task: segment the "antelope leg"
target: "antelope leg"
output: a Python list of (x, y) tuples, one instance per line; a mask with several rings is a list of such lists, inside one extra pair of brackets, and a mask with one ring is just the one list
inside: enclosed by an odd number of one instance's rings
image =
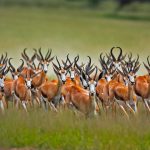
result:
[(42, 96), (41, 95), (40, 101), (41, 99), (41, 106), (44, 107), (45, 111), (46, 110), (48, 109), (47, 104), (47, 99)]
[(148, 100), (144, 99), (144, 103), (149, 112), (150, 112), (150, 108), (148, 102)]
[(22, 101), (22, 105), (25, 111), (28, 112), (27, 109), (26, 105), (26, 101)]
[(126, 102), (126, 104), (132, 113), (135, 115), (135, 112), (130, 105), (129, 102)]
[(58, 112), (57, 108), (55, 106), (52, 102), (49, 102), (49, 106), (56, 112)]
[(122, 110), (128, 119), (129, 119), (129, 116), (123, 106), (119, 104), (119, 106)]
[(0, 107), (2, 110), (3, 113), (4, 111), (4, 105), (2, 100), (0, 100)]

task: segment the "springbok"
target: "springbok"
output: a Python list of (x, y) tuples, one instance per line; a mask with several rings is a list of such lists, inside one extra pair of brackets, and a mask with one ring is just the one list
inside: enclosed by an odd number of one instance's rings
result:
[(10, 67), (7, 67), (6, 61), (4, 65), (3, 63), (3, 65), (0, 69), (0, 107), (2, 110), (3, 112), (4, 110), (4, 97), (5, 93), (4, 95), (4, 89), (6, 81), (5, 82), (6, 76), (7, 72), (8, 74), (9, 68)]
[(137, 113), (137, 99), (136, 94), (134, 88), (135, 83), (136, 73), (139, 69), (140, 67), (140, 65), (138, 61), (139, 58), (136, 58), (138, 59), (127, 68), (127, 66), (122, 65), (122, 68), (123, 72), (119, 70), (117, 71), (121, 73), (119, 74), (122, 74), (125, 84), (124, 84), (120, 82), (117, 83), (119, 84), (116, 84), (113, 90), (113, 93), (115, 97), (115, 100), (119, 106), (121, 108), (128, 118), (129, 118), (129, 117), (125, 109), (124, 110), (124, 106), (127, 106), (130, 110), (130, 111), (134, 113), (134, 114)]
[[(22, 104), (22, 105), (26, 112), (27, 112), (27, 108), (26, 106), (27, 102), (30, 102), (31, 100), (31, 83), (33, 78), (37, 75), (38, 75), (38, 73), (36, 74), (32, 74), (32, 76), (30, 71), (27, 71), (27, 73), (25, 77), (24, 74), (20, 73), (18, 78), (14, 81), (14, 93), (16, 100), (17, 98), (17, 103), (19, 99), (20, 100)], [(21, 67), (20, 69), (22, 69)]]
[(58, 80), (47, 81), (45, 82), (38, 88), (41, 101), (44, 102), (45, 106), (46, 109), (47, 107), (46, 103), (48, 102), (49, 106), (55, 110), (56, 112), (57, 110), (57, 106), (60, 101), (61, 97), (61, 89), (63, 84), (65, 84), (66, 80), (66, 76), (68, 72), (68, 71), (72, 64), (67, 66), (66, 63), (65, 63), (63, 67), (59, 64), (61, 63), (59, 62), (57, 57), (56, 56), (56, 60), (58, 64), (58, 67), (57, 65), (53, 63), (53, 68), (56, 75), (58, 79)]
[(145, 106), (150, 113), (150, 66), (149, 55), (147, 58), (147, 64), (143, 62), (143, 63), (145, 67), (148, 72), (148, 75), (140, 76), (136, 77), (135, 85), (134, 90), (135, 88), (135, 94), (136, 92), (137, 96), (141, 97), (145, 105)]
[(114, 74), (116, 70), (116, 69), (113, 68), (111, 64), (110, 66), (110, 62), (109, 58), (106, 62), (103, 56), (103, 59), (102, 56), (102, 52), (100, 55), (99, 63), (100, 62), (102, 70), (104, 71), (104, 75), (103, 78), (100, 79), (97, 84), (96, 91), (98, 99), (101, 101), (103, 109), (106, 111), (106, 115), (107, 114), (107, 110), (111, 105), (109, 104), (112, 104), (112, 109), (113, 111), (114, 101), (110, 102), (112, 101), (109, 101), (109, 97), (111, 93), (109, 93), (108, 87), (111, 82), (111, 85), (114, 85), (117, 81), (113, 79)]
[[(87, 90), (83, 89), (82, 87), (78, 85), (74, 85), (71, 87), (70, 100), (69, 100), (74, 107), (81, 112), (85, 114), (86, 117), (87, 115), (87, 117), (91, 115), (97, 115), (97, 106), (96, 93), (96, 89), (97, 81), (102, 78), (103, 74), (103, 72), (100, 73), (98, 77), (97, 76), (97, 67), (95, 67), (95, 74), (92, 79), (87, 71), (88, 74), (86, 75), (83, 71), (82, 74), (83, 78), (87, 83), (89, 87), (89, 89)], [(87, 77), (88, 75), (88, 79)]]
[(31, 74), (35, 74), (34, 73), (32, 69), (32, 67), (34, 63), (34, 61), (36, 57), (36, 50), (34, 53), (32, 57), (30, 59), (26, 52), (27, 48), (25, 48), (21, 54), (22, 58), (25, 60), (27, 67), (24, 67), (21, 73), (21, 74), (25, 76), (28, 74), (26, 73), (30, 71)]

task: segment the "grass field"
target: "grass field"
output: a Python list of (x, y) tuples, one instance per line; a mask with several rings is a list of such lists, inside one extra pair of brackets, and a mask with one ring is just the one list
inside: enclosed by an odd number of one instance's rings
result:
[[(92, 56), (94, 62), (98, 62), (98, 56), (100, 52), (108, 52), (112, 46), (119, 46), (123, 48), (126, 53), (132, 51), (135, 55), (139, 52), (141, 61), (146, 59), (146, 56), (150, 55), (150, 15), (138, 12), (117, 12), (119, 13), (106, 11), (100, 13), (98, 10), (80, 9), (54, 9), (50, 8), (42, 9), (31, 7), (27, 8), (23, 7), (0, 7), (0, 52), (3, 53), (7, 51), (10, 57), (16, 58), (15, 62), (18, 62), (22, 51), (26, 47), (30, 49), (42, 47), (45, 53), (48, 47), (53, 49), (53, 54), (59, 56), (59, 58), (64, 58), (68, 52), (72, 57), (79, 54), (84, 61), (87, 55)], [(103, 115), (97, 118), (85, 119), (83, 117), (75, 116), (70, 112), (65, 112), (56, 114), (52, 112), (46, 112), (40, 109), (34, 110), (31, 109), (28, 114), (24, 113), (22, 109), (17, 111), (9, 109), (4, 114), (0, 113), (0, 149), (8, 149), (14, 147), (20, 148), (51, 149), (66, 150), (75, 149), (90, 150), (97, 149), (118, 150), (122, 149), (145, 150), (150, 150), (150, 117), (146, 115), (145, 111), (142, 111), (137, 118), (131, 116), (131, 120), (127, 121), (123, 115), (118, 115), (117, 119), (109, 117), (107, 118)], [(141, 69), (142, 72), (145, 69)]]
[(3, 115), (0, 115), (0, 147), (5, 148), (14, 147), (19, 148), (23, 147), (39, 149), (74, 149), (91, 150), (95, 149), (118, 150), (122, 149), (125, 150), (129, 150), (133, 149), (140, 150), (150, 150), (150, 129), (149, 127), (150, 119), (144, 111), (140, 112), (138, 119), (132, 116), (129, 122), (126, 118), (118, 112), (117, 119), (109, 117), (106, 118), (104, 114), (96, 118), (92, 118), (86, 119), (80, 116), (74, 116), (73, 113), (67, 111), (57, 114), (50, 112), (46, 112), (42, 110), (38, 109), (36, 110), (30, 110), (28, 114), (20, 110), (18, 111), (10, 110)]

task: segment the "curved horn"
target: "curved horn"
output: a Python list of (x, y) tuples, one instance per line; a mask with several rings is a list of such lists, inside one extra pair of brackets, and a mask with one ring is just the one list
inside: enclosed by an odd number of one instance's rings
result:
[(7, 51), (3, 60), (3, 64), (6, 63), (7, 59)]
[(149, 57), (148, 55), (147, 60), (149, 66), (150, 66)]
[(50, 52), (49, 48), (47, 52), (47, 54), (45, 56), (45, 60), (47, 60)]
[(87, 75), (90, 69), (91, 63), (91, 57), (90, 56), (86, 56), (89, 58), (89, 61), (87, 65), (86, 64), (86, 69), (85, 70)]
[(23, 59), (19, 59), (22, 61), (22, 65), (21, 63), (20, 67), (17, 68), (17, 71), (20, 72), (23, 70), (24, 63)]
[(57, 56), (56, 55), (56, 60), (59, 66), (59, 69), (61, 69), (61, 66), (58, 60)]
[(55, 65), (52, 61), (53, 67), (53, 69), (54, 67), (56, 71), (57, 70), (58, 72), (59, 68), (56, 64)]
[(7, 65), (8, 64), (4, 64), (4, 66), (0, 69), (0, 73), (2, 73), (3, 74), (5, 69)]
[(134, 69), (136, 68), (136, 67), (139, 63), (138, 59), (139, 61), (139, 55), (137, 55), (137, 58), (135, 62)]
[[(50, 61), (51, 57), (52, 50), (51, 48), (48, 56), (47, 55), (47, 60)], [(54, 57), (53, 56), (53, 58), (54, 58)]]
[(128, 55), (129, 63), (131, 61), (132, 57), (132, 53), (130, 51), (130, 54)]
[(29, 58), (26, 53), (27, 48), (26, 47), (23, 51), (23, 53), (26, 58), (25, 60), (28, 61), (29, 59)]
[(44, 60), (44, 58), (41, 52), (41, 48), (39, 48), (39, 53), (41, 57), (42, 60)]
[(143, 62), (144, 65), (147, 70), (149, 71), (150, 69), (147, 65)]
[(120, 61), (121, 59), (122, 53), (122, 49), (119, 47), (115, 47), (117, 48), (121, 51), (120, 52), (117, 60)]
[(0, 65), (2, 63), (3, 59), (3, 53), (0, 60)]
[(110, 51), (110, 53), (113, 59), (113, 61), (116, 61), (116, 59), (114, 55), (113, 54), (113, 49), (116, 47), (112, 47)]
[(74, 59), (74, 67), (75, 67), (79, 59), (79, 55), (77, 55)]
[(6, 75), (8, 72), (10, 68), (10, 66), (8, 67), (7, 68), (3, 73), (3, 75)]
[(96, 72), (95, 70), (94, 80), (96, 80), (98, 70), (97, 66), (95, 66)]
[(69, 53), (67, 56), (67, 60), (68, 60), (70, 64), (72, 64), (69, 58)]
[(76, 62), (75, 64), (76, 67), (81, 73), (82, 69)]
[(90, 56), (86, 56), (90, 59), (89, 60), (88, 66), (90, 67), (91, 65), (91, 57)]
[(36, 51), (31, 58), (31, 61), (34, 61), (36, 57), (37, 53), (36, 55)]
[(10, 60), (14, 59), (13, 58), (9, 58), (9, 62), (8, 60), (9, 65), (11, 68), (14, 73), (15, 71), (15, 69), (11, 63)]

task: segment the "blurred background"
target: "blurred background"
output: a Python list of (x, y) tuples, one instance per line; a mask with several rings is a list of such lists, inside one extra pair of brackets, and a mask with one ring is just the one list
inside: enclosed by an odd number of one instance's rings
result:
[[(58, 55), (58, 57), (64, 59), (68, 52), (70, 55), (71, 59), (79, 53), (82, 60), (86, 60), (88, 55), (90, 55), (95, 63), (98, 63), (98, 60), (100, 52), (108, 52), (114, 46), (120, 46), (126, 52), (133, 52), (135, 56), (139, 53), (141, 62), (146, 61), (146, 57), (150, 54), (150, 0), (0, 0), (0, 52), (3, 53), (8, 52), (9, 56), (15, 58), (14, 62), (18, 63), (21, 55), (20, 54), (24, 48), (28, 48), (27, 52), (29, 55), (33, 54), (32, 48), (37, 48), (42, 47), (43, 53), (46, 53), (48, 48), (53, 48), (53, 55)], [(143, 66), (141, 68), (141, 72), (145, 70)]]

